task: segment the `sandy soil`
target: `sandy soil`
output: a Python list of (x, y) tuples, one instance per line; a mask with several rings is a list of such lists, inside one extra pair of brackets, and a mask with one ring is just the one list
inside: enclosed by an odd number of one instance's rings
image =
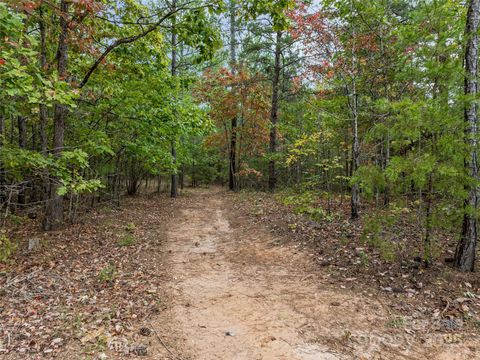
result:
[(310, 267), (309, 254), (300, 251), (293, 245), (281, 245), (271, 233), (250, 221), (246, 215), (237, 212), (227, 204), (225, 194), (219, 189), (193, 191), (190, 200), (168, 226), (166, 246), (170, 255), (166, 262), (171, 274), (169, 289), (173, 303), (155, 322), (154, 327), (162, 329), (168, 321), (169, 336), (159, 335), (163, 342), (151, 354), (152, 358), (159, 358), (161, 353), (169, 359), (294, 359), (301, 360), (326, 359), (469, 359), (480, 358), (478, 337), (446, 338), (440, 334), (427, 334), (422, 327), (407, 331), (388, 326), (393, 316), (382, 302), (367, 293), (358, 293), (332, 285), (321, 279)]

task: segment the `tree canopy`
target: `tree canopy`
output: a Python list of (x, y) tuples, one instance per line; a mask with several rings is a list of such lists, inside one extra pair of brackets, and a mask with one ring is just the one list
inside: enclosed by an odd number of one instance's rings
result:
[(421, 255), (427, 267), (437, 254), (436, 239), (448, 236), (455, 247), (455, 266), (462, 270), (473, 270), (476, 252), (478, 167), (477, 160), (477, 53), (478, 1), (435, 0), (422, 2), (405, 0), (246, 1), (194, 0), (150, 1), (135, 0), (1, 0), (0, 7), (0, 198), (5, 215), (32, 211), (42, 215), (44, 230), (54, 229), (74, 219), (78, 210), (104, 201), (118, 203), (124, 193), (135, 195), (142, 181), (155, 182), (160, 192), (163, 184), (195, 185), (230, 182), (231, 190), (251, 189), (276, 191), (287, 200), (307, 194), (328, 199), (327, 213), (308, 205), (302, 210), (315, 216), (330, 216), (336, 203), (349, 196), (351, 220), (380, 221), (378, 232), (388, 231), (388, 225), (377, 219), (396, 212), (415, 213), (421, 225)]

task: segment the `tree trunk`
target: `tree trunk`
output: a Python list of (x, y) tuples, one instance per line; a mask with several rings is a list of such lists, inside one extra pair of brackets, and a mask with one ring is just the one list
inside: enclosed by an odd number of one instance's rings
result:
[[(26, 148), (27, 136), (26, 117), (22, 116), (17, 116), (18, 136), (18, 142), (19, 148), (24, 149)], [(19, 183), (19, 188), (17, 198), (17, 202), (20, 207), (24, 207), (26, 202), (25, 189), (25, 178), (22, 178), (20, 185)]]
[[(359, 166), (359, 153), (358, 126), (358, 109), (357, 96), (355, 88), (355, 80), (353, 84), (352, 101), (352, 130), (353, 135), (352, 144), (352, 155), (351, 170), (351, 174), (354, 175), (357, 170)], [(352, 183), (351, 192), (351, 219), (354, 220), (359, 217), (359, 204), (360, 200), (359, 191), (360, 191), (358, 183)]]
[(161, 192), (161, 188), (162, 180), (161, 175), (158, 175), (157, 178), (157, 193), (160, 194)]
[[(171, 43), (172, 47), (171, 56), (171, 71), (172, 77), (176, 77), (177, 67), (177, 53), (176, 49), (177, 37), (175, 27), (176, 24), (175, 19), (175, 15), (172, 18), (172, 26)], [(178, 185), (176, 168), (171, 174), (171, 192), (170, 194), (171, 198), (176, 198), (178, 195), (177, 185)], [(171, 147), (171, 153), (174, 167), (176, 167), (177, 158), (176, 149), (176, 142), (174, 138)], [(174, 11), (176, 7), (176, 0), (171, 3)]]
[[(383, 167), (384, 172), (387, 168), (389, 164), (390, 158), (390, 136), (388, 132), (387, 134), (385, 148), (385, 156), (383, 166)], [(387, 183), (384, 190), (384, 195), (383, 204), (385, 207), (389, 205), (390, 201), (390, 187), (388, 183)]]
[[(40, 43), (41, 47), (40, 52), (40, 66), (42, 70), (46, 71), (47, 61), (46, 35), (45, 23), (44, 22), (43, 6), (39, 7), (40, 15), (39, 27), (40, 33)], [(39, 108), (40, 130), (40, 134), (41, 150), (44, 155), (47, 151), (47, 144), (48, 144), (46, 131), (48, 119), (47, 106), (41, 103)]]
[(427, 191), (425, 195), (426, 201), (425, 226), (424, 251), (424, 262), (426, 267), (429, 266), (432, 259), (432, 246), (431, 235), (433, 227), (432, 223), (433, 203), (433, 175), (431, 172), (428, 177), (428, 186)]
[[(49, 192), (49, 198), (46, 210), (46, 214), (43, 225), (45, 230), (53, 230), (59, 227), (63, 222), (64, 213), (63, 204), (63, 196), (58, 194), (59, 184), (59, 180), (54, 178), (50, 181)], [(68, 34), (68, 18), (69, 0), (62, 0), (60, 4), (60, 9), (61, 13), (59, 17), (60, 25), (60, 30), (57, 54), (57, 67), (59, 78), (66, 81), (67, 76), (68, 56), (67, 36)], [(53, 153), (58, 159), (61, 155), (63, 150), (64, 144), (65, 121), (67, 116), (68, 110), (67, 105), (56, 104), (54, 112), (54, 122)]]
[(192, 167), (191, 184), (192, 188), (195, 188), (196, 186), (196, 174), (195, 169), (196, 171), (195, 164), (195, 160), (193, 159), (192, 163)]
[(281, 43), (282, 33), (279, 29), (276, 33), (275, 54), (274, 70), (272, 82), (272, 89), (271, 108), (270, 119), (271, 123), (270, 132), (270, 140), (269, 149), (271, 157), (269, 163), (269, 173), (268, 188), (272, 193), (275, 189), (277, 181), (275, 165), (275, 157), (277, 149), (277, 125), (278, 119), (279, 97), (280, 74), (281, 70)]
[(237, 143), (236, 139), (237, 125), (237, 120), (236, 116), (232, 118), (231, 123), (230, 147), (229, 162), (229, 189), (233, 191), (237, 190), (236, 167), (236, 151)]
[[(356, 75), (355, 73), (357, 65), (355, 41), (356, 34), (355, 32), (355, 28), (353, 28), (352, 37), (353, 37), (352, 54), (352, 67), (353, 71), (352, 80), (351, 103), (350, 104), (352, 115), (352, 152), (351, 173), (353, 177), (359, 166), (359, 158), (360, 154), (358, 134), (358, 98), (356, 86)], [(356, 220), (359, 216), (360, 191), (358, 183), (356, 182), (352, 184), (351, 191), (351, 219)], [(353, 6), (353, 0), (351, 4), (352, 8), (352, 12), (354, 11)]]
[(478, 198), (476, 182), (478, 178), (477, 153), (477, 114), (476, 97), (478, 90), (477, 74), (478, 60), (478, 29), (480, 6), (480, 0), (470, 0), (468, 4), (468, 8), (465, 33), (466, 42), (465, 59), (465, 69), (464, 92), (468, 99), (464, 114), (465, 124), (465, 142), (468, 147), (470, 152), (468, 156), (464, 161), (466, 171), (468, 172), (472, 179), (472, 184), (467, 186), (468, 196), (464, 202), (464, 213), (462, 230), (460, 240), (457, 246), (454, 263), (456, 268), (462, 271), (473, 271), (474, 269), (477, 235), (477, 217), (476, 213), (478, 202)]
[(180, 189), (183, 190), (184, 188), (184, 181), (185, 175), (184, 177), (185, 171), (185, 167), (182, 165), (180, 174), (179, 175)]
[(116, 156), (114, 169), (113, 188), (113, 198), (115, 203), (119, 208), (120, 204), (120, 198), (121, 194), (120, 190), (121, 186), (120, 171), (121, 173), (120, 162), (121, 157), (120, 153), (117, 153)]
[[(41, 152), (45, 157), (47, 154), (48, 143), (47, 136), (48, 113), (46, 104), (39, 104), (39, 120), (40, 128), (39, 132), (40, 140), (40, 146)], [(39, 9), (39, 20), (40, 42), (40, 67), (42, 71), (47, 71), (47, 57), (46, 34), (45, 22), (44, 20), (43, 3)], [(40, 189), (40, 193), (39, 197), (44, 203), (45, 205), (48, 200), (49, 196), (48, 190), (49, 192), (48, 172), (44, 171), (42, 175)]]
[[(237, 190), (237, 181), (236, 177), (237, 165), (236, 157), (237, 139), (237, 116), (235, 115), (231, 120), (230, 146), (229, 157), (229, 189), (233, 191)], [(236, 57), (236, 32), (235, 9), (235, 0), (230, 0), (229, 4), (230, 26), (230, 64), (233, 75), (235, 73)]]
[[(2, 208), (6, 201), (7, 200), (6, 195), (6, 191), (5, 187), (6, 183), (5, 174), (5, 169), (3, 166), (3, 162), (0, 161), (0, 208)], [(0, 115), (0, 147), (3, 146), (5, 131), (6, 127), (5, 120), (5, 116), (1, 114)]]
[[(178, 182), (176, 170), (174, 170), (171, 175), (171, 179), (170, 196), (172, 198), (176, 198), (178, 195)], [(176, 165), (176, 157), (177, 159), (175, 142), (173, 141), (172, 140), (171, 153), (172, 157), (174, 166)]]

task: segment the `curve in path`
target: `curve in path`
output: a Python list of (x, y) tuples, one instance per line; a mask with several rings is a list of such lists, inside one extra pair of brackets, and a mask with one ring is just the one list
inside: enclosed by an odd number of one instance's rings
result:
[(171, 288), (174, 301), (169, 313), (175, 335), (180, 341), (175, 350), (185, 359), (214, 360), (246, 360), (267, 359), (284, 360), (387, 359), (455, 359), (454, 352), (432, 354), (431, 348), (413, 344), (409, 335), (385, 330), (385, 324), (390, 315), (382, 304), (368, 296), (333, 287), (312, 272), (308, 255), (292, 245), (277, 246), (274, 236), (260, 225), (252, 223), (251, 219), (228, 206), (222, 191), (202, 190), (193, 193), (181, 212), (168, 226), (167, 245), (170, 258), (167, 262), (172, 274)]

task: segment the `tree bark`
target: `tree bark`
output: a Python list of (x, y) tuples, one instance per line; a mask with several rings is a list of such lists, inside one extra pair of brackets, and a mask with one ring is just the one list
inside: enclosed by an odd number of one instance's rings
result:
[(276, 33), (275, 51), (274, 70), (272, 84), (271, 113), (270, 111), (270, 140), (269, 149), (271, 157), (269, 161), (269, 172), (268, 187), (269, 191), (273, 192), (276, 186), (277, 180), (275, 165), (275, 157), (277, 150), (277, 126), (278, 120), (279, 98), (280, 72), (281, 72), (281, 43), (282, 33), (279, 29)]
[[(237, 150), (237, 114), (231, 120), (230, 144), (229, 159), (229, 189), (233, 191), (237, 190), (237, 178), (236, 180), (237, 164), (236, 154)], [(233, 74), (235, 73), (236, 59), (236, 29), (235, 2), (234, 0), (230, 0), (229, 4), (230, 26), (230, 62), (231, 70)]]
[[(356, 86), (356, 76), (355, 72), (357, 67), (355, 40), (356, 35), (355, 28), (353, 28), (352, 37), (353, 37), (352, 54), (352, 68), (353, 72), (352, 79), (352, 83), (351, 100), (350, 104), (352, 115), (352, 152), (351, 173), (352, 177), (359, 168), (359, 160), (360, 152), (358, 134), (358, 98)], [(351, 219), (354, 220), (358, 219), (359, 215), (360, 191), (358, 183), (356, 182), (352, 184), (351, 191)], [(353, 6), (353, 0), (352, 3), (352, 12), (354, 11)]]
[[(176, 77), (177, 73), (177, 53), (176, 49), (177, 37), (175, 27), (176, 24), (175, 19), (175, 15), (172, 18), (172, 26), (171, 43), (172, 47), (171, 56), (171, 73), (172, 77)], [(175, 168), (171, 176), (171, 195), (170, 193), (171, 198), (176, 198), (178, 195), (178, 188), (177, 190), (178, 185), (177, 172)], [(171, 152), (174, 168), (176, 165), (177, 160), (176, 147), (176, 140), (174, 139), (171, 146)], [(173, 10), (175, 10), (176, 4), (176, 0), (172, 1)]]
[(185, 169), (184, 165), (182, 165), (180, 175), (179, 173), (179, 177), (180, 189), (183, 190), (185, 185)]
[[(58, 194), (59, 184), (58, 179), (52, 178), (49, 185), (49, 199), (47, 203), (46, 214), (43, 225), (45, 230), (56, 230), (63, 222), (64, 215), (63, 202), (63, 196)], [(68, 48), (67, 44), (68, 28), (68, 20), (69, 0), (62, 0), (60, 4), (60, 9), (61, 13), (59, 17), (60, 25), (60, 30), (57, 54), (57, 69), (59, 78), (66, 81), (68, 64)], [(53, 153), (58, 159), (63, 151), (64, 144), (65, 122), (67, 116), (68, 110), (67, 106), (62, 104), (56, 104), (54, 111), (54, 120)]]
[(462, 271), (474, 271), (477, 236), (477, 217), (476, 212), (478, 204), (478, 191), (476, 183), (478, 179), (477, 149), (477, 126), (478, 120), (476, 100), (475, 98), (478, 92), (478, 83), (477, 79), (478, 67), (478, 30), (480, 6), (480, 0), (469, 0), (468, 7), (465, 34), (466, 41), (465, 58), (464, 64), (465, 68), (464, 93), (469, 98), (464, 112), (465, 130), (465, 142), (469, 149), (469, 155), (465, 158), (464, 163), (465, 169), (469, 174), (473, 183), (467, 186), (468, 196), (464, 202), (464, 213), (462, 230), (460, 240), (457, 245), (454, 264), (456, 268)]
[[(47, 72), (47, 55), (46, 32), (43, 3), (39, 6), (39, 20), (40, 42), (40, 67), (43, 71)], [(47, 155), (48, 145), (47, 133), (48, 119), (48, 112), (46, 104), (39, 104), (39, 132), (41, 153), (45, 156)], [(49, 197), (49, 192), (48, 172), (44, 170), (41, 180), (40, 191), (39, 198), (46, 204)]]
[(157, 178), (157, 193), (160, 194), (161, 192), (161, 188), (162, 180), (161, 175), (158, 175)]
[[(26, 117), (22, 116), (17, 116), (18, 136), (18, 142), (19, 148), (24, 149), (26, 148), (27, 136)], [(19, 184), (19, 188), (17, 198), (17, 202), (20, 207), (24, 206), (26, 202), (25, 189), (25, 180), (23, 177), (21, 183)]]
[[(171, 180), (171, 189), (170, 194), (171, 198), (176, 198), (178, 195), (178, 182), (176, 170), (175, 169), (173, 173), (172, 171)], [(176, 156), (177, 158), (176, 151), (176, 147), (174, 141), (172, 141), (171, 152), (172, 157), (174, 165), (176, 164)]]
[[(2, 208), (6, 201), (7, 200), (6, 195), (5, 187), (6, 183), (5, 178), (5, 170), (3, 166), (3, 163), (0, 159), (0, 208)], [(6, 129), (5, 116), (2, 114), (0, 114), (0, 147), (2, 147), (4, 142), (5, 131)]]
[(230, 149), (229, 160), (229, 189), (233, 191), (237, 190), (236, 167), (237, 169), (236, 160), (236, 155), (237, 139), (236, 135), (237, 131), (237, 118), (236, 116), (231, 119)]
[[(40, 66), (42, 70), (46, 71), (47, 63), (46, 33), (43, 9), (43, 4), (39, 7), (40, 17), (39, 23), (40, 39)], [(46, 130), (48, 118), (47, 108), (45, 104), (40, 104), (39, 109), (40, 131), (40, 137), (41, 149), (42, 153), (46, 154), (47, 148), (47, 137)]]
[[(389, 164), (390, 158), (390, 135), (388, 131), (385, 141), (385, 156), (383, 166), (383, 170), (384, 172), (387, 168)], [(390, 201), (390, 187), (387, 182), (385, 186), (384, 193), (383, 204), (386, 208), (389, 205)]]
[[(353, 82), (352, 103), (352, 131), (353, 135), (352, 142), (352, 155), (351, 170), (351, 174), (354, 175), (357, 170), (359, 166), (359, 157), (360, 153), (359, 149), (358, 130), (358, 103), (357, 94), (355, 88), (355, 81)], [(352, 183), (351, 192), (351, 219), (354, 220), (359, 217), (359, 207), (360, 197), (359, 193), (360, 191), (358, 183)]]
[(424, 259), (425, 267), (429, 267), (430, 263), (432, 260), (432, 236), (431, 238), (433, 227), (432, 221), (433, 207), (433, 173), (431, 172), (428, 177), (428, 187), (425, 196), (426, 200), (425, 227), (424, 250)]

